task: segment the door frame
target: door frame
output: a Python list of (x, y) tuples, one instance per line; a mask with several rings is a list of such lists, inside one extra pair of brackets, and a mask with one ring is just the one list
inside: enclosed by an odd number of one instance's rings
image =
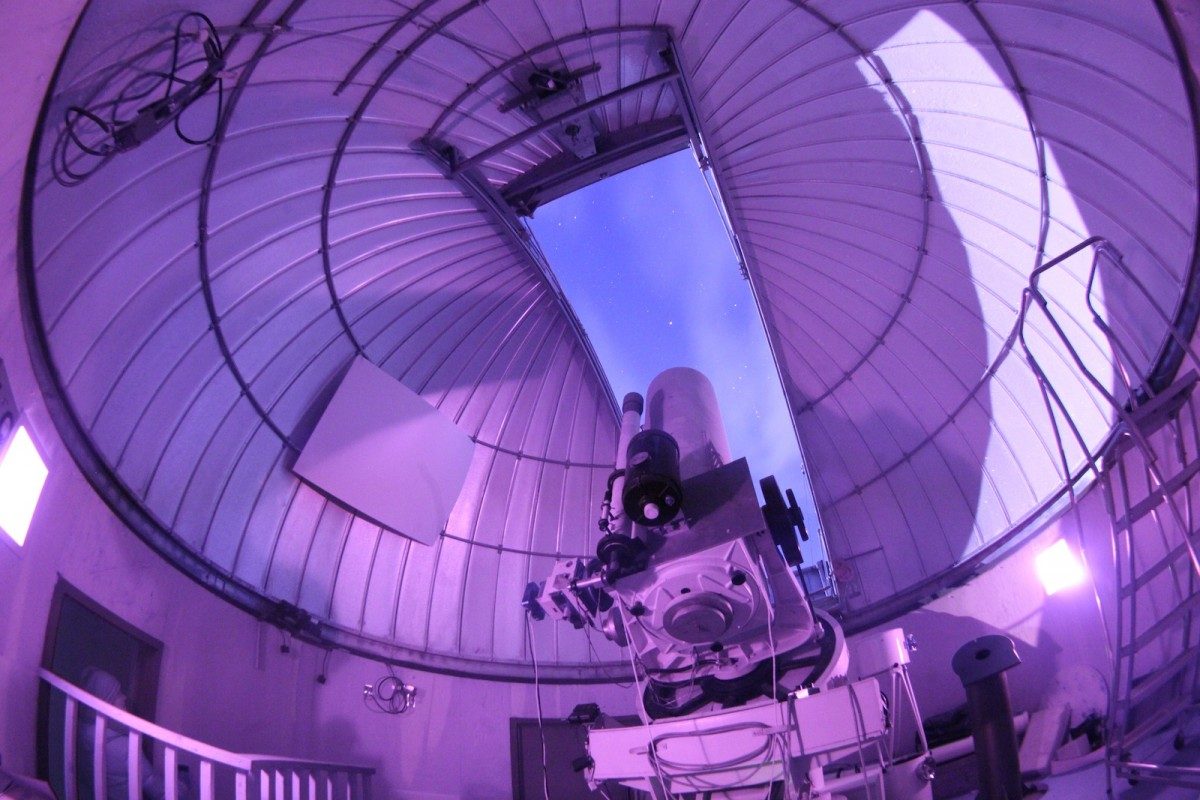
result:
[[(139, 645), (137, 669), (128, 694), (129, 711), (152, 722), (156, 715), (160, 672), (164, 645), (162, 641), (140, 629), (114, 613), (59, 575), (52, 596), (40, 663), (41, 668), (50, 670), (54, 657), (64, 601), (75, 602), (89, 612), (137, 641)], [(37, 713), (36, 764), (37, 776), (43, 780), (50, 780), (48, 739), (49, 733), (50, 687), (39, 680)]]

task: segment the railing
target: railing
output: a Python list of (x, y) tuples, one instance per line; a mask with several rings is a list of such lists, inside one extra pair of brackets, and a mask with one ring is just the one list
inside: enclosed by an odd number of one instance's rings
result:
[[(1152, 738), (1175, 727), (1177, 750), (1185, 743), (1185, 720), (1200, 711), (1200, 516), (1200, 413), (1194, 389), (1200, 382), (1194, 370), (1176, 378), (1169, 387), (1155, 386), (1150, 365), (1142, 370), (1129, 347), (1098, 311), (1093, 296), (1102, 262), (1140, 294), (1166, 326), (1170, 342), (1194, 366), (1200, 359), (1138, 276), (1127, 267), (1119, 251), (1108, 240), (1094, 236), (1035, 269), (1023, 294), (1016, 332), (1026, 360), (1035, 375), (1050, 421), (1078, 532), (1088, 530), (1080, 514), (1065, 441), (1073, 441), (1083, 455), (1084, 471), (1099, 480), (1111, 526), (1115, 597), (1106, 604), (1096, 595), (1102, 615), (1106, 606), (1115, 612), (1115, 624), (1106, 623), (1112, 667), (1105, 741), (1109, 798), (1114, 796), (1114, 778), (1161, 782), (1200, 789), (1200, 767), (1173, 763)], [(1094, 252), (1083, 295), (1092, 321), (1111, 350), (1115, 387), (1090, 370), (1038, 285), (1040, 275), (1090, 247)], [(1106, 442), (1090, 447), (1063, 397), (1026, 343), (1024, 324), (1032, 308), (1037, 308), (1050, 328), (1048, 333), (1104, 408), (1118, 420)]]
[[(217, 795), (217, 771), (232, 773), (232, 796), (238, 800), (341, 800), (370, 800), (370, 781), (375, 769), (359, 766), (318, 762), (274, 756), (234, 753), (194, 740), (145, 720), (96, 697), (45, 669), (40, 676), (63, 699), (61, 800), (79, 800), (78, 771), (79, 762), (80, 708), (88, 709), (86, 720), (94, 719), (91, 741), (91, 797), (95, 800), (126, 800), (108, 797), (106, 751), (109, 727), (119, 725), (126, 740), (125, 773), (128, 777), (128, 800), (143, 800), (144, 741), (151, 740), (161, 745), (160, 771), (164, 787), (163, 800), (213, 800)], [(181, 758), (198, 763), (199, 781), (195, 791), (180, 791), (178, 772)]]

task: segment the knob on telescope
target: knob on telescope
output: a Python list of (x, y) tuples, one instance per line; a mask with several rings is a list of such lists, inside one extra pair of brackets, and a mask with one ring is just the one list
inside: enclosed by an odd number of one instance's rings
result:
[(767, 476), (759, 481), (765, 503), (762, 507), (762, 511), (773, 540), (782, 553), (788, 564), (794, 567), (802, 563), (803, 559), (797, 539), (808, 541), (808, 536), (803, 515), (792, 490), (787, 489), (787, 503), (774, 476)]
[(606, 583), (611, 585), (620, 577), (640, 570), (643, 564), (644, 545), (641, 540), (617, 533), (608, 533), (600, 539), (597, 545), (597, 557), (601, 566), (601, 576)]

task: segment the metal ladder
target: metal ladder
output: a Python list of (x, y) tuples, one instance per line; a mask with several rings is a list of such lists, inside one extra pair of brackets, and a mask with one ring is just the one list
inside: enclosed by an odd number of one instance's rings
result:
[(1197, 662), (1200, 657), (1200, 562), (1197, 558), (1195, 508), (1200, 470), (1200, 427), (1192, 398), (1198, 375), (1192, 371), (1161, 394), (1134, 409), (1117, 427), (1117, 435), (1102, 458), (1101, 477), (1106, 508), (1112, 524), (1113, 559), (1116, 572), (1116, 635), (1107, 740), (1107, 760), (1114, 775), (1131, 780), (1157, 780), (1200, 788), (1200, 768), (1172, 765), (1134, 751), (1150, 736), (1175, 725), (1175, 747), (1182, 747), (1184, 715), (1196, 708)]
[[(1015, 331), (1037, 381), (1052, 425), (1071, 503), (1068, 512), (1079, 510), (1064, 441), (1064, 426), (1085, 455), (1081, 476), (1090, 472), (1100, 483), (1110, 524), (1116, 596), (1106, 604), (1096, 595), (1103, 616), (1106, 607), (1115, 612), (1115, 625), (1109, 629), (1112, 667), (1106, 734), (1109, 797), (1113, 796), (1113, 778), (1154, 781), (1200, 789), (1200, 767), (1169, 763), (1148, 739), (1175, 727), (1175, 749), (1182, 747), (1184, 721), (1197, 707), (1200, 654), (1200, 534), (1197, 530), (1196, 505), (1200, 500), (1200, 425), (1193, 397), (1197, 373), (1188, 372), (1156, 394), (1147, 377), (1138, 371), (1129, 352), (1093, 305), (1092, 294), (1100, 264), (1105, 262), (1149, 297), (1147, 290), (1127, 268), (1120, 253), (1106, 239), (1092, 237), (1035, 270), (1024, 293)], [(1089, 247), (1094, 249), (1085, 298), (1093, 320), (1110, 347), (1122, 386), (1115, 392), (1089, 371), (1038, 287), (1038, 276)], [(1118, 421), (1105, 443), (1093, 451), (1088, 447), (1062, 399), (1025, 341), (1025, 322), (1031, 308), (1038, 308), (1076, 368), (1114, 413)], [(1174, 332), (1178, 345), (1191, 352)]]

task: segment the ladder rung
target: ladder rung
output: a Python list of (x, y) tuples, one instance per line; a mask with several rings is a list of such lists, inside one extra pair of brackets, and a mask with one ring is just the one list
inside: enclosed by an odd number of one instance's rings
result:
[(1194, 662), (1200, 654), (1196, 649), (1189, 649), (1177, 656), (1164, 666), (1147, 675), (1144, 681), (1135, 685), (1132, 689), (1129, 697), (1117, 701), (1129, 707), (1135, 706), (1169, 682), (1185, 667)]
[[(1141, 571), (1139, 575), (1129, 584), (1120, 588), (1121, 598), (1129, 598), (1171, 565), (1177, 562), (1182, 556), (1188, 552), (1189, 542), (1182, 542), (1160, 560), (1151, 566)], [(1192, 568), (1190, 560), (1186, 566), (1189, 572)]]
[(1122, 746), (1126, 749), (1130, 748), (1143, 738), (1156, 732), (1170, 723), (1186, 708), (1193, 704), (1189, 699), (1180, 699), (1175, 702), (1157, 710), (1146, 720), (1124, 734), (1120, 739)]
[(1200, 594), (1192, 594), (1164, 615), (1151, 626), (1134, 638), (1132, 643), (1121, 648), (1120, 653), (1124, 657), (1134, 654), (1148, 643), (1166, 630), (1182, 616), (1186, 613), (1194, 611), (1196, 606), (1200, 604)]
[(1162, 503), (1165, 497), (1181, 488), (1200, 471), (1200, 460), (1194, 460), (1179, 472), (1165, 481), (1164, 486), (1154, 489), (1148, 496), (1131, 507), (1127, 513), (1116, 520), (1115, 525), (1116, 530), (1123, 530), (1129, 528), (1131, 524), (1144, 517)]
[[(1129, 415), (1131, 421), (1145, 437), (1149, 435), (1169, 421), (1188, 398), (1192, 390), (1200, 378), (1195, 371), (1190, 371), (1184, 376), (1176, 380), (1172, 385), (1152, 399), (1132, 410)], [(1115, 458), (1133, 447), (1133, 443), (1126, 437), (1116, 437), (1107, 457)]]

